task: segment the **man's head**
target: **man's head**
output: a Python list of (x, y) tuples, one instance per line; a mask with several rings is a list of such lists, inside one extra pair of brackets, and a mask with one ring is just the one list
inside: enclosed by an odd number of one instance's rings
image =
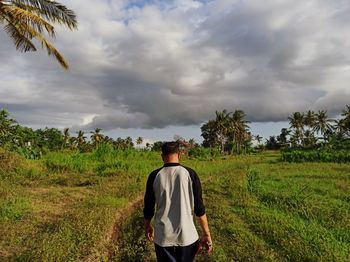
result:
[(166, 163), (175, 162), (179, 162), (180, 152), (179, 144), (176, 142), (165, 142), (162, 146), (162, 157), (164, 162)]

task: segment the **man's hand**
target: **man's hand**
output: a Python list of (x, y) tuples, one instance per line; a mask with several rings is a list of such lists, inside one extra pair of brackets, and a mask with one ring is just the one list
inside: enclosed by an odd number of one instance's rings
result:
[(206, 214), (205, 214), (197, 218), (200, 224), (203, 233), (202, 234), (202, 235), (197, 253), (204, 247), (206, 250), (207, 254), (210, 254), (212, 251), (213, 250), (212, 241), (209, 229), (208, 222)]
[(210, 254), (211, 253), (213, 249), (212, 242), (210, 235), (204, 234), (201, 238), (200, 245), (202, 249), (203, 246), (206, 250), (207, 254)]
[(146, 220), (145, 223), (145, 235), (148, 240), (152, 242), (153, 242), (154, 236), (154, 231), (152, 225), (149, 223), (151, 222)]

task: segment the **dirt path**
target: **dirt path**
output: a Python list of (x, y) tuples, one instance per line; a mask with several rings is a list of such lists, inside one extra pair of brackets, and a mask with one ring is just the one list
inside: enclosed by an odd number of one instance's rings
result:
[[(142, 193), (132, 201), (127, 204), (127, 206), (119, 210), (115, 213), (114, 220), (114, 224), (106, 232), (103, 238), (99, 244), (91, 250), (90, 255), (80, 261), (86, 262), (101, 261), (110, 261), (113, 257), (114, 253), (114, 249), (113, 247), (118, 239), (124, 224), (128, 217), (129, 217), (139, 209), (143, 206), (143, 199), (144, 195)], [(155, 261), (155, 257), (153, 253), (145, 261), (149, 262), (150, 261)], [(207, 183), (211, 178), (207, 178), (201, 183), (203, 184)]]
[(135, 212), (138, 208), (141, 208), (143, 201), (143, 195), (144, 194), (140, 195), (132, 201), (128, 203), (126, 207), (118, 210), (115, 214), (114, 219), (114, 224), (106, 232), (102, 240), (97, 246), (93, 248), (90, 255), (80, 261), (86, 262), (101, 261), (109, 261), (113, 254), (113, 245), (117, 240), (123, 225), (124, 221)]

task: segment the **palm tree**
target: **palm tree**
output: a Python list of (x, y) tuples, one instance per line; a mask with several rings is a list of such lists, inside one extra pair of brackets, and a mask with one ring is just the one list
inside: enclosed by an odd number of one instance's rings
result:
[(310, 128), (308, 129), (312, 129), (312, 128), (314, 125), (316, 120), (316, 116), (314, 111), (308, 110), (304, 116), (304, 125), (308, 127)]
[(0, 23), (4, 24), (4, 28), (16, 46), (16, 49), (22, 52), (32, 51), (36, 51), (37, 49), (34, 44), (33, 40), (36, 39), (47, 52), (49, 56), (53, 55), (63, 68), (68, 69), (69, 66), (67, 62), (60, 52), (46, 38), (45, 33), (53, 39), (56, 35), (53, 23), (58, 23), (67, 27), (72, 30), (77, 28), (77, 22), (75, 13), (63, 5), (53, 0), (0, 0)]
[(136, 144), (139, 145), (141, 145), (143, 142), (143, 138), (142, 137), (138, 137), (136, 140)]
[(64, 148), (68, 147), (70, 142), (70, 137), (69, 128), (64, 128), (63, 133), (63, 141), (64, 139), (63, 148)]
[(346, 109), (343, 109), (342, 112), (341, 116), (343, 116), (346, 121), (350, 121), (350, 105), (346, 105)]
[(261, 142), (263, 138), (263, 137), (259, 135), (256, 135), (254, 138), (257, 142), (259, 146)]
[[(230, 133), (234, 143), (236, 144), (236, 147), (237, 153), (241, 153), (240, 152), (241, 147), (245, 140), (247, 140), (249, 136), (248, 135), (248, 131), (249, 127), (248, 125), (249, 121), (245, 120), (246, 116), (246, 114), (241, 110), (235, 110), (229, 119), (229, 133)], [(232, 150), (233, 152), (233, 148), (232, 146)]]
[(291, 128), (294, 128), (299, 130), (303, 130), (304, 128), (304, 114), (299, 112), (295, 112), (291, 115), (293, 116), (288, 117), (289, 123)]
[(345, 117), (341, 120), (343, 120), (342, 124), (343, 124), (344, 133), (348, 135), (346, 136), (350, 136), (350, 105), (346, 105), (346, 109), (342, 110), (342, 112), (341, 116)]
[(284, 147), (288, 146), (288, 136), (289, 136), (291, 131), (287, 128), (283, 128), (282, 127), (281, 132), (279, 136), (277, 136), (278, 143), (279, 141), (280, 146)]
[(196, 143), (197, 144), (194, 138), (190, 138), (192, 139), (189, 139), (188, 143), (190, 148), (196, 147)]
[(80, 130), (77, 132), (77, 136), (75, 140), (75, 141), (77, 144), (78, 148), (81, 148), (85, 143), (86, 136), (85, 138), (84, 134), (85, 135), (84, 131)]
[(221, 143), (218, 138), (216, 121), (214, 120), (209, 120), (209, 121), (201, 126), (201, 135), (204, 139), (202, 144), (203, 144), (204, 147), (220, 147), (221, 145)]
[(230, 115), (230, 114), (226, 109), (221, 112), (217, 111), (215, 112), (216, 116), (215, 123), (216, 127), (216, 131), (217, 137), (219, 141), (220, 145), (220, 149), (223, 154), (224, 150), (225, 141), (228, 131), (228, 123)]
[(293, 144), (300, 144), (302, 140), (303, 142), (304, 130), (304, 114), (299, 112), (295, 112), (289, 117), (288, 118), (290, 126), (290, 127), (294, 129), (293, 140)]
[(325, 142), (326, 140), (326, 134), (330, 132), (332, 129), (332, 125), (329, 123), (333, 121), (334, 120), (329, 119), (327, 115), (327, 111), (323, 110), (319, 110), (317, 114), (316, 115), (316, 119), (313, 127), (313, 131), (321, 134), (321, 136), (322, 134)]
[(96, 130), (89, 132), (93, 135), (91, 135), (91, 139), (93, 143), (94, 146), (96, 146), (101, 142), (103, 141), (103, 137), (105, 137), (100, 133), (102, 129), (98, 128), (94, 129)]
[(12, 134), (13, 128), (16, 123), (17, 122), (13, 119), (9, 118), (9, 112), (5, 109), (1, 109), (0, 112), (0, 144), (5, 144), (10, 138)]

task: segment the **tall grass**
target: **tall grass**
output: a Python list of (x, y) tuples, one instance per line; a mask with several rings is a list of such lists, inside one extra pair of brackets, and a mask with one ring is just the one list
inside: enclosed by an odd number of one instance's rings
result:
[[(227, 157), (195, 158), (189, 159), (183, 156), (182, 163), (195, 169), (203, 182), (203, 192), (214, 241), (214, 253), (208, 258), (202, 254), (197, 261), (349, 261), (350, 235), (349, 201), (350, 189), (350, 165), (331, 163), (293, 163), (279, 162), (279, 153), (266, 153), (262, 155)], [(114, 223), (113, 219), (116, 211), (121, 210), (144, 191), (147, 175), (162, 164), (159, 153), (134, 150), (121, 151), (104, 145), (90, 153), (66, 152), (50, 152), (40, 160), (28, 160), (0, 149), (0, 260), (35, 261), (77, 261), (89, 255), (93, 251), (99, 253), (99, 243), (107, 230)], [(152, 257), (153, 246), (144, 243), (142, 226), (143, 222), (141, 213), (138, 209), (133, 216), (125, 219), (123, 234), (116, 244), (114, 260), (136, 261), (135, 257)]]

